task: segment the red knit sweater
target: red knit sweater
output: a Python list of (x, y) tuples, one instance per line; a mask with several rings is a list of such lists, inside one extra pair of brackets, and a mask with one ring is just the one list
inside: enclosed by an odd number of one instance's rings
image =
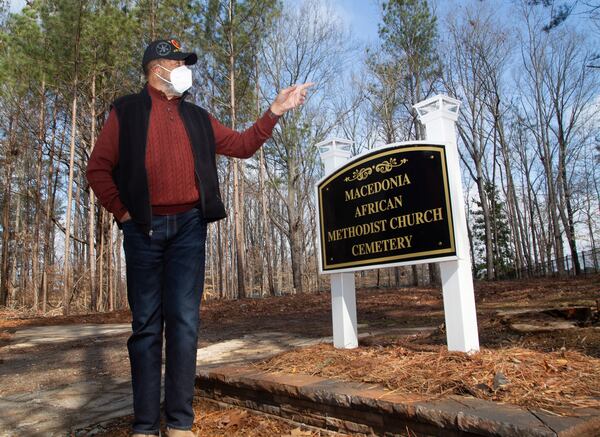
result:
[[(181, 98), (168, 99), (164, 93), (148, 85), (149, 92), (152, 102), (148, 131), (145, 160), (150, 198), (153, 214), (161, 215), (179, 213), (190, 209), (199, 201), (199, 190), (195, 176), (192, 148), (177, 106)], [(112, 169), (118, 163), (119, 141), (119, 125), (117, 116), (113, 108), (99, 135), (87, 165), (86, 177), (99, 202), (120, 221), (127, 211), (120, 199), (118, 190), (112, 178)], [(214, 132), (216, 147), (216, 153), (232, 157), (245, 158), (251, 157), (271, 135), (278, 118), (267, 111), (251, 127), (242, 132), (235, 131), (223, 125), (210, 114), (209, 118)]]

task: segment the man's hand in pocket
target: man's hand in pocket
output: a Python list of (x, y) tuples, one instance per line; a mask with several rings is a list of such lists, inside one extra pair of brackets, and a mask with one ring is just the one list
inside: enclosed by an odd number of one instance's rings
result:
[(120, 222), (121, 223), (123, 223), (129, 220), (131, 220), (131, 216), (130, 216), (129, 212), (127, 212), (121, 217)]

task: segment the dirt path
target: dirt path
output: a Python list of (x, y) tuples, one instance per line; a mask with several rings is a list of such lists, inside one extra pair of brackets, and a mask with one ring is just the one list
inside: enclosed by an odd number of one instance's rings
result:
[[(132, 404), (129, 366), (126, 343), (130, 328), (129, 324), (113, 324), (107, 325), (89, 324), (85, 325), (63, 325), (28, 327), (15, 331), (11, 343), (3, 348), (3, 361), (0, 372), (3, 383), (0, 389), (0, 434), (4, 436), (20, 435), (39, 436), (65, 435), (68, 431), (85, 428), (92, 424), (103, 423), (130, 413)], [(198, 362), (204, 365), (240, 362), (262, 358), (291, 348), (315, 344), (320, 339), (307, 339), (283, 333), (272, 332), (257, 335), (250, 334), (240, 338), (219, 342), (200, 348), (198, 352)]]

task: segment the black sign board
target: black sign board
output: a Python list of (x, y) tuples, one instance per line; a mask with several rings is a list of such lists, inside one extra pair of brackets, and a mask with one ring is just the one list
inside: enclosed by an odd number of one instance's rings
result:
[(443, 145), (410, 144), (389, 147), (357, 157), (320, 182), (317, 187), (319, 210), (321, 254), (321, 267), (323, 271), (381, 266), (386, 268), (389, 264), (408, 263), (412, 261), (456, 256), (445, 150)]

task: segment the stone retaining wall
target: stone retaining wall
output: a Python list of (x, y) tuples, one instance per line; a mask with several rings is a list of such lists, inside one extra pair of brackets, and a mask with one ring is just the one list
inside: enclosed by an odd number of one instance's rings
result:
[(209, 369), (200, 369), (196, 382), (198, 395), (221, 402), (254, 410), (323, 429), (340, 432), (387, 436), (403, 435), (420, 436), (476, 436), (587, 437), (600, 436), (600, 410), (579, 410), (576, 417), (555, 416), (539, 411), (531, 411), (517, 407), (485, 401), (470, 397), (453, 396), (444, 400), (426, 401), (399, 395), (379, 386), (330, 380), (313, 376), (261, 372), (247, 367), (222, 367)]

